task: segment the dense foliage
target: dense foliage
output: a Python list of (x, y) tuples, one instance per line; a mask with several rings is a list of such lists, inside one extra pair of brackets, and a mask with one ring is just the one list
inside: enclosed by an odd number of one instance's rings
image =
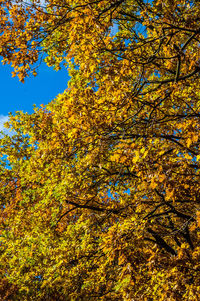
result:
[(37, 62), (43, 58), (48, 65), (57, 69), (68, 68), (71, 79), (66, 90), (47, 106), (36, 109), (33, 114), (18, 112), (11, 116), (8, 126), (12, 131), (11, 135), (5, 135), (1, 138), (0, 191), (1, 211), (0, 262), (0, 300), (132, 300), (136, 301), (165, 300), (200, 300), (200, 136), (200, 76), (200, 2), (193, 0), (157, 0), (151, 1), (135, 0), (53, 0), (26, 2), (20, 1), (0, 0), (0, 51), (5, 63), (10, 63), (21, 81), (38, 70)]

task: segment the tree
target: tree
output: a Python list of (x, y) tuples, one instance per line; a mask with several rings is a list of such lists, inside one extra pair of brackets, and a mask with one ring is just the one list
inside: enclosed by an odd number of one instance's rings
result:
[(26, 3), (20, 0), (14, 1), (1, 1), (1, 26), (0, 49), (5, 63), (11, 63), (20, 80), (37, 71), (36, 62), (43, 57), (47, 64), (57, 69), (64, 67), (68, 68), (71, 79), (66, 90), (47, 106), (36, 109), (33, 114), (18, 112), (10, 117), (8, 126), (15, 132), (12, 136), (5, 135), (1, 140), (1, 185), (0, 189), (1, 203), (1, 296), (5, 300), (199, 300), (200, 290), (199, 238), (200, 216), (199, 200), (200, 194), (199, 175), (200, 162), (199, 143), (200, 116), (199, 83), (199, 38), (200, 32), (199, 23), (200, 5), (198, 1), (181, 1), (103, 0), (50, 0), (43, 2), (34, 1)]

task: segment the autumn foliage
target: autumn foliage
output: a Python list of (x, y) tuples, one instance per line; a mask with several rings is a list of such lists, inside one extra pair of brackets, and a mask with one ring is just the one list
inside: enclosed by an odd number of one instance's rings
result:
[(80, 300), (189, 301), (200, 301), (200, 89), (200, 2), (193, 0), (156, 0), (152, 1), (134, 0), (72, 0), (22, 1), (0, 0), (0, 52), (4, 62), (13, 65), (15, 75), (22, 81), (27, 77), (38, 72), (38, 65), (41, 59), (56, 69), (68, 68), (71, 78), (65, 91), (46, 106), (35, 109), (33, 114), (17, 112), (11, 116), (8, 125), (12, 134), (1, 137), (0, 192), (1, 209), (0, 264), (0, 300)]

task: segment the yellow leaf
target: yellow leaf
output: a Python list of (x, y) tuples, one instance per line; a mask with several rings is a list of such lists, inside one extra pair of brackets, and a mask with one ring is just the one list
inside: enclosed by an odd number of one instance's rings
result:
[(165, 174), (161, 174), (160, 176), (159, 174), (159, 181), (162, 182), (166, 179), (166, 175)]

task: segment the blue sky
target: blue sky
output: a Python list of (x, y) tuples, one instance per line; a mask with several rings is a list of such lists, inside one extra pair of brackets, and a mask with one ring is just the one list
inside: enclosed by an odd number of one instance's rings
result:
[(56, 97), (60, 93), (66, 89), (69, 78), (66, 67), (59, 71), (55, 71), (44, 64), (41, 65), (39, 69), (39, 73), (36, 77), (32, 76), (32, 77), (26, 79), (24, 84), (20, 82), (17, 77), (13, 78), (11, 74), (12, 68), (7, 65), (2, 65), (0, 62), (0, 80), (1, 84), (0, 105), (0, 130), (4, 129), (3, 128), (3, 123), (7, 121), (7, 117), (9, 112), (13, 112), (21, 110), (29, 113), (33, 112), (33, 104), (36, 104), (36, 106), (40, 106), (40, 104), (46, 104)]
[[(56, 97), (58, 94), (63, 92), (67, 87), (67, 83), (69, 79), (68, 73), (66, 68), (56, 72), (51, 68), (47, 67), (44, 63), (40, 66), (38, 75), (36, 77), (32, 76), (29, 78), (25, 79), (25, 83), (20, 83), (17, 77), (13, 78), (11, 72), (14, 70), (8, 65), (3, 65), (0, 61), (0, 80), (1, 84), (0, 105), (0, 131), (4, 130), (3, 125), (8, 119), (8, 113), (11, 112), (20, 111), (32, 113), (33, 111), (33, 105), (39, 106), (42, 104), (46, 104)], [(110, 35), (113, 36), (117, 33), (118, 29), (117, 23), (114, 23), (111, 29)]]

